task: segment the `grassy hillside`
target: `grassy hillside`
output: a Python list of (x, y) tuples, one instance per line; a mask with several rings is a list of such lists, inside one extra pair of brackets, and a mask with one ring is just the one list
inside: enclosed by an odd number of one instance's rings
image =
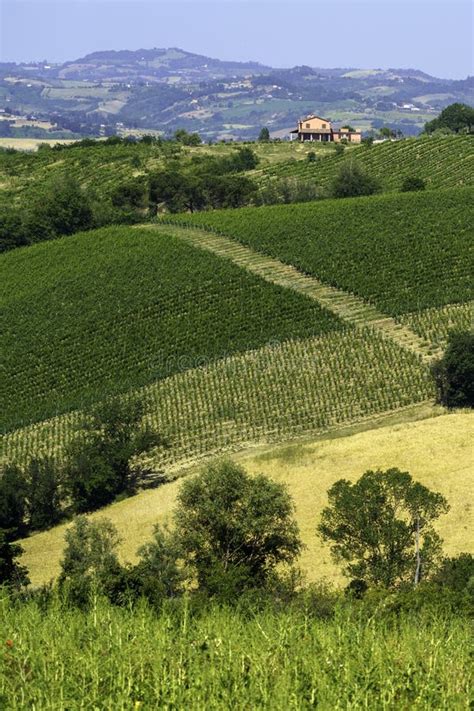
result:
[(188, 369), (271, 343), (323, 334), (342, 328), (341, 322), (310, 299), (264, 281), (223, 259), (168, 236), (127, 228), (109, 228), (34, 246), (2, 255), (0, 262), (2, 270), (1, 297), (4, 321), (4, 428), (9, 428), (51, 417), (100, 399), (104, 396), (138, 387)]
[(343, 163), (349, 159), (380, 181), (384, 191), (399, 191), (405, 176), (415, 176), (425, 179), (427, 188), (436, 188), (472, 185), (474, 181), (474, 138), (468, 135), (460, 136), (433, 136), (407, 139), (394, 142), (386, 142), (368, 147), (363, 146), (346, 152), (339, 156), (328, 154), (328, 159), (313, 161), (287, 161), (264, 169), (260, 174), (263, 181), (278, 177), (298, 177), (325, 187), (329, 185)]
[(472, 239), (473, 205), (474, 189), (465, 188), (362, 198), (211, 212), (176, 218), (182, 222), (219, 231), (249, 246), (279, 259), (344, 290), (357, 294), (393, 316), (430, 307), (465, 301), (473, 297), (472, 278), (474, 267), (474, 243)]
[[(294, 445), (268, 448), (235, 456), (252, 473), (264, 473), (287, 484), (295, 501), (298, 521), (306, 547), (299, 562), (311, 580), (324, 578), (337, 583), (342, 579), (330, 559), (327, 547), (322, 545), (315, 533), (317, 519), (326, 501), (326, 491), (337, 478), (357, 479), (367, 468), (395, 466), (410, 472), (416, 480), (445, 495), (451, 505), (450, 512), (439, 520), (439, 530), (444, 539), (446, 554), (453, 555), (462, 551), (474, 552), (472, 540), (468, 533), (473, 528), (474, 484), (471, 462), (474, 416), (466, 413), (444, 415), (415, 422), (402, 422), (342, 437), (327, 437)], [(134, 560), (137, 548), (151, 536), (154, 523), (169, 521), (181, 482), (177, 481), (154, 490), (147, 491), (93, 514), (93, 518), (107, 516), (118, 528), (123, 538), (121, 553), (124, 560)], [(34, 535), (22, 542), (25, 549), (23, 560), (29, 569), (34, 584), (45, 582), (57, 574), (63, 545), (63, 538), (66, 525), (62, 525), (50, 531)]]

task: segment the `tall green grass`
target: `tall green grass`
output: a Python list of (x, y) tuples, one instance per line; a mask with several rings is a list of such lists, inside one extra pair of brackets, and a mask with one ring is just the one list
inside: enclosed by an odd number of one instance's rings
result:
[(244, 612), (215, 606), (192, 616), (185, 604), (157, 614), (144, 605), (134, 609), (118, 608), (100, 602), (87, 612), (65, 609), (57, 602), (44, 612), (36, 601), (17, 606), (4, 600), (0, 604), (0, 707), (13, 711), (21, 709), (94, 709), (99, 710), (144, 709), (271, 709), (275, 711), (293, 709), (467, 709), (470, 678), (469, 644), (470, 632), (465, 620), (448, 613), (424, 612), (413, 614), (360, 616), (352, 605), (338, 611), (332, 619), (317, 619), (301, 609), (281, 611), (270, 608), (255, 612)]

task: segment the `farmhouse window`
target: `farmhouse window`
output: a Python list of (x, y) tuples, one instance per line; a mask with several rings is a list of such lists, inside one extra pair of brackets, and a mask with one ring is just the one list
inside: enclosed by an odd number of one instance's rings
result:
[(306, 128), (310, 128), (310, 123), (306, 123)]

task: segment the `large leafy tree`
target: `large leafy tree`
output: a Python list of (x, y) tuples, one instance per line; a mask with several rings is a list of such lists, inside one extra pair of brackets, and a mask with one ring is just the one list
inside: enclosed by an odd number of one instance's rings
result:
[(351, 161), (348, 161), (342, 165), (338, 173), (332, 181), (331, 190), (331, 195), (336, 198), (355, 197), (374, 194), (380, 190), (380, 184), (378, 180), (367, 174), (362, 170), (358, 164)]
[(446, 129), (455, 133), (464, 132), (474, 132), (474, 108), (466, 104), (460, 103), (453, 103), (442, 110), (438, 117), (425, 124), (425, 133), (432, 133), (436, 130), (442, 129)]
[(232, 595), (246, 588), (263, 585), (279, 563), (293, 563), (301, 548), (298, 528), (293, 516), (294, 510), (292, 501), (284, 486), (261, 475), (254, 477), (247, 474), (243, 468), (229, 461), (225, 461), (210, 466), (199, 475), (184, 482), (178, 497), (178, 504), (175, 514), (175, 534), (185, 560), (195, 571), (200, 588), (211, 594)]
[(63, 178), (48, 182), (32, 198), (24, 215), (23, 222), (23, 231), (27, 241), (34, 242), (52, 238), (60, 235), (69, 235), (81, 230), (87, 230), (94, 226), (94, 218), (91, 204), (87, 195), (78, 182), (73, 177), (63, 177)]
[(133, 493), (137, 484), (138, 471), (133, 465), (132, 459), (153, 447), (165, 444), (163, 438), (147, 426), (143, 421), (145, 405), (141, 400), (128, 401), (118, 398), (112, 398), (98, 405), (84, 422), (83, 427), (67, 450), (67, 463), (65, 473), (65, 483), (70, 495), (75, 512), (82, 513), (94, 510), (111, 502), (119, 493)]
[(328, 491), (329, 505), (324, 509), (317, 529), (323, 540), (330, 542), (332, 555), (335, 561), (344, 565), (344, 574), (353, 579), (363, 580), (367, 585), (379, 585), (389, 588), (403, 583), (416, 582), (430, 574), (435, 568), (441, 552), (441, 540), (433, 528), (433, 521), (448, 510), (448, 504), (443, 496), (414, 481), (409, 473), (393, 468), (386, 471), (366, 471), (355, 484), (341, 478)]
[(438, 388), (438, 402), (450, 408), (461, 407), (474, 408), (474, 334), (469, 332), (452, 332), (449, 336), (446, 350), (442, 358), (433, 364), (432, 370)]
[(19, 545), (13, 543), (9, 540), (6, 532), (0, 529), (0, 586), (5, 585), (15, 588), (19, 588), (29, 584), (28, 573), (26, 567), (22, 566), (17, 560), (23, 551)]

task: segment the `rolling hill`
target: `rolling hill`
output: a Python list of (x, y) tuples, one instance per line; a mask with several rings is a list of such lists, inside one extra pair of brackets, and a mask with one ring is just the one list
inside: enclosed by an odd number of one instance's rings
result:
[(81, 409), (111, 394), (145, 397), (148, 420), (171, 440), (171, 450), (150, 453), (150, 466), (175, 471), (187, 462), (265, 441), (282, 441), (324, 431), (433, 400), (434, 392), (428, 365), (451, 327), (469, 328), (472, 293), (468, 276), (472, 258), (468, 213), (472, 189), (450, 190), (197, 214), (147, 228), (113, 227), (40, 244), (2, 255), (3, 309), (9, 323), (5, 340), (5, 455), (20, 462), (39, 452), (60, 454), (81, 418)]
[(290, 160), (266, 167), (259, 172), (259, 179), (264, 182), (277, 178), (298, 178), (318, 185), (323, 188), (327, 188), (345, 161), (350, 161), (359, 166), (366, 172), (379, 180), (383, 191), (399, 191), (406, 176), (414, 176), (424, 179), (427, 189), (436, 188), (472, 185), (474, 178), (474, 137), (467, 135), (463, 136), (426, 136), (398, 141), (388, 141), (368, 147), (351, 148), (341, 155), (328, 152), (320, 154), (320, 159), (313, 162), (305, 160)]
[[(415, 175), (424, 179), (428, 189), (468, 186), (474, 184), (474, 138), (469, 136), (438, 136), (383, 143), (368, 149), (363, 146), (350, 147), (343, 156), (337, 156), (332, 147), (287, 142), (251, 145), (260, 160), (258, 168), (246, 174), (263, 187), (280, 178), (296, 178), (326, 189), (342, 164), (348, 160), (356, 162), (367, 172), (380, 180), (384, 191), (399, 191), (404, 177)], [(0, 151), (0, 206), (14, 205), (24, 207), (50, 183), (72, 176), (85, 188), (95, 201), (109, 200), (116, 187), (132, 178), (145, 177), (177, 161), (186, 169), (194, 158), (208, 155), (218, 157), (231, 154), (235, 149), (231, 144), (204, 145), (190, 148), (173, 145), (149, 145), (140, 142), (112, 145), (73, 146), (61, 151), (43, 149), (35, 153)], [(309, 162), (306, 155), (316, 150), (317, 162)]]
[[(334, 121), (354, 123), (363, 130), (389, 125), (407, 135), (417, 135), (426, 121), (431, 120), (439, 110), (456, 101), (473, 103), (474, 85), (472, 77), (457, 81), (437, 78), (415, 69), (392, 68), (388, 69), (327, 68), (303, 66), (276, 69), (254, 62), (225, 61), (195, 54), (179, 48), (152, 48), (135, 50), (100, 51), (60, 64), (41, 62), (24, 64), (0, 63), (0, 107), (8, 111), (0, 123), (0, 135), (47, 138), (51, 132), (92, 136), (142, 129), (168, 133), (179, 127), (200, 132), (207, 138), (255, 139), (262, 125), (268, 125), (275, 135), (286, 135), (299, 117), (316, 111)], [(29, 116), (35, 117), (36, 123), (23, 122)], [(46, 130), (44, 122), (54, 124)]]

